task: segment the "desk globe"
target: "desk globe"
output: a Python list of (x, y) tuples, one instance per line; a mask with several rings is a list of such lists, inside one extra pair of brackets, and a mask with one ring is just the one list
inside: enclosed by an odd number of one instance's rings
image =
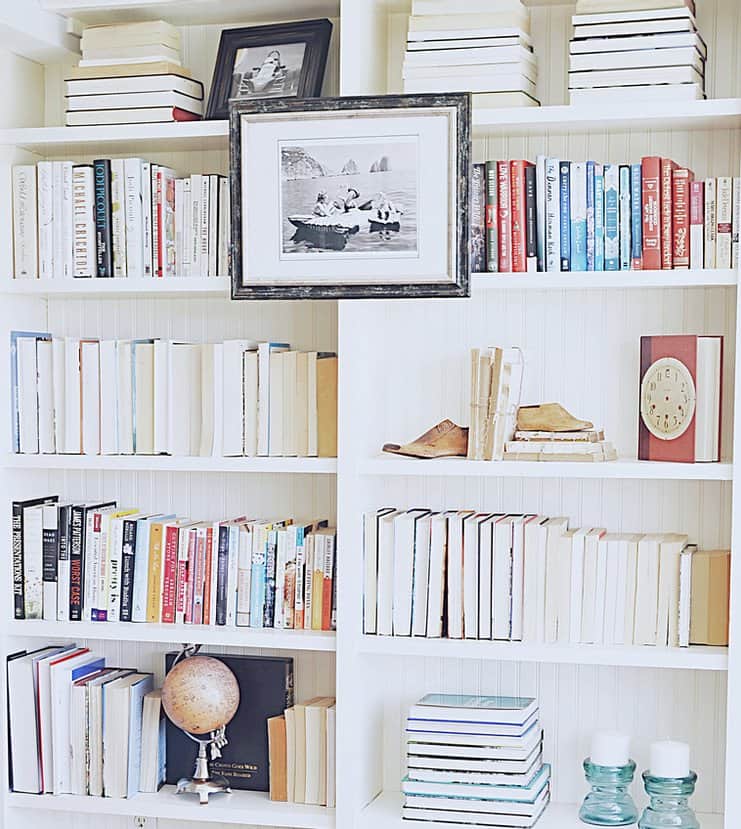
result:
[(201, 805), (206, 805), (210, 794), (231, 792), (228, 779), (221, 776), (210, 777), (206, 747), (211, 747), (211, 760), (220, 756), (220, 750), (226, 743), (225, 729), (236, 713), (240, 700), (239, 685), (232, 671), (221, 661), (213, 657), (193, 655), (176, 662), (166, 677), (162, 690), (162, 705), (169, 719), (199, 746), (193, 777), (178, 780), (176, 794), (189, 793), (198, 794)]

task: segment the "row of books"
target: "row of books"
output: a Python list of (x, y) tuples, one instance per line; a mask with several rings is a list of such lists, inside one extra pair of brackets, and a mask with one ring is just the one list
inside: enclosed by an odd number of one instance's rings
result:
[(71, 645), (49, 645), (36, 651), (14, 653), (7, 658), (7, 675), (11, 789), (17, 792), (60, 795), (69, 794), (122, 798), (133, 797), (139, 792), (156, 792), (165, 777), (165, 731), (159, 691), (154, 690), (154, 674), (133, 669), (106, 666), (106, 660), (88, 649)]
[(477, 639), (538, 643), (675, 646), (728, 644), (729, 580), (725, 552), (700, 551), (682, 534), (641, 534), (609, 533), (600, 528), (570, 528), (568, 519), (524, 514), (511, 515), (482, 513), (471, 510), (436, 512), (426, 509), (399, 510), (386, 508), (364, 515), (364, 630), (366, 634)]
[(203, 115), (203, 84), (191, 79), (188, 72), (181, 65), (181, 34), (176, 27), (161, 20), (85, 27), (81, 37), (81, 59), (78, 67), (71, 69), (66, 84), (66, 125), (75, 126), (197, 120)]
[(240, 517), (214, 522), (193, 520), (173, 514), (149, 513), (133, 508), (120, 508), (114, 500), (92, 503), (60, 501), (58, 495), (12, 502), (13, 603), (15, 619), (58, 621), (133, 622), (235, 626), (262, 628), (328, 630), (335, 628), (336, 532), (325, 520), (296, 523), (292, 519), (268, 520)]
[(472, 190), (471, 268), (473, 272), (594, 271), (736, 268), (738, 264), (741, 223), (741, 178), (724, 177), (695, 180), (693, 172), (670, 159), (653, 156), (633, 164), (600, 164), (592, 161), (570, 162), (539, 155), (535, 164), (524, 160), (494, 161), (473, 165)]
[(195, 174), (179, 179), (173, 169), (138, 158), (97, 159), (87, 165), (64, 161), (43, 161), (33, 165), (18, 165), (13, 168), (14, 275), (16, 279), (134, 278), (189, 276), (194, 278), (229, 274), (230, 206), (228, 178), (215, 174)]
[(569, 84), (571, 102), (592, 105), (596, 103), (615, 102), (695, 100), (705, 98), (705, 74), (707, 47), (698, 33), (693, 9), (690, 4), (661, 0), (652, 0), (649, 6), (642, 8), (625, 7), (619, 0), (581, 12), (578, 4), (572, 20), (574, 34), (570, 45)]
[(497, 4), (496, 11), (490, 4), (484, 7), (474, 0), (454, 5), (427, 0), (415, 0), (412, 5), (412, 15), (409, 19), (407, 45), (402, 71), (405, 93), (420, 93), (469, 91), (474, 93), (474, 103), (479, 106), (539, 106), (536, 96), (537, 60), (530, 36), (530, 10), (519, 0), (506, 0)]
[(433, 694), (426, 695), (410, 708), (406, 723), (407, 774), (402, 782), (403, 799), (402, 818), (448, 825), (533, 827), (550, 802), (550, 766), (543, 763), (543, 733), (539, 718), (539, 706), (534, 698)]
[(285, 710), (283, 714), (268, 719), (270, 794), (270, 800), (335, 807), (336, 747), (336, 706), (334, 697), (316, 697), (303, 704), (296, 704)]
[(142, 455), (161, 454), (176, 456), (311, 456), (334, 457), (337, 453), (337, 356), (330, 352), (293, 352), (288, 344), (229, 339), (221, 343), (193, 343), (159, 339), (105, 340), (53, 336), (47, 332), (15, 332), (11, 332), (11, 396), (13, 411), (13, 448), (16, 453), (39, 454)]

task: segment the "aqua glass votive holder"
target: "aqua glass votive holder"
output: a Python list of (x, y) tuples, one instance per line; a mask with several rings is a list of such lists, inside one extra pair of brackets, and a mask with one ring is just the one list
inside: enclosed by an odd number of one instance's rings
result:
[(693, 811), (688, 804), (689, 797), (694, 793), (697, 779), (696, 773), (691, 772), (689, 776), (682, 778), (668, 778), (654, 777), (647, 771), (642, 775), (646, 792), (651, 800), (639, 820), (639, 829), (700, 829), (700, 825)]
[(638, 810), (632, 798), (628, 792), (628, 788), (633, 781), (636, 765), (632, 760), (625, 766), (601, 766), (593, 764), (588, 757), (584, 761), (583, 766), (586, 778), (591, 788), (580, 809), (579, 817), (582, 822), (593, 825), (610, 827), (634, 825), (638, 818)]

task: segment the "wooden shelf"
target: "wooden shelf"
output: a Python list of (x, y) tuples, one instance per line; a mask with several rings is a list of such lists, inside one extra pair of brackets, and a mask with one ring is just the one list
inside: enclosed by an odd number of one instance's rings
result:
[(428, 460), (388, 456), (368, 459), (359, 465), (361, 474), (376, 476), (418, 476), (431, 477), (461, 476), (507, 478), (625, 479), (684, 480), (731, 481), (733, 473), (733, 463), (690, 464), (625, 460), (598, 463), (580, 462), (471, 461), (463, 458), (448, 458)]
[(39, 637), (52, 640), (61, 638), (81, 640), (124, 641), (162, 643), (185, 642), (214, 646), (223, 646), (295, 651), (316, 651), (335, 652), (335, 633), (309, 630), (282, 630), (241, 627), (136, 623), (90, 622), (53, 622), (38, 620), (11, 620), (6, 627), (8, 635), (20, 637)]
[(667, 648), (643, 646), (557, 645), (469, 640), (435, 639), (366, 635), (361, 638), (358, 649), (363, 653), (399, 657), (463, 658), (488, 659), (497, 661), (619, 666), (674, 669), (724, 671), (728, 670), (728, 648), (715, 647)]
[(13, 469), (40, 470), (56, 469), (65, 470), (179, 472), (215, 473), (320, 474), (335, 474), (337, 466), (336, 458), (230, 457), (224, 458), (202, 457), (174, 457), (162, 455), (105, 456), (87, 455), (27, 455), (10, 453), (5, 456), (4, 467)]
[(497, 273), (472, 275), (472, 293), (495, 290), (581, 290), (665, 288), (721, 287), (738, 286), (738, 273), (732, 269), (705, 269), (701, 270), (664, 270), (597, 272), (537, 273)]
[(215, 795), (206, 807), (200, 806), (196, 797), (191, 795), (176, 795), (173, 786), (166, 786), (156, 794), (140, 794), (130, 799), (124, 799), (66, 795), (57, 796), (9, 793), (7, 797), (8, 808), (45, 810), (86, 815), (137, 816), (168, 820), (228, 824), (242, 824), (246, 822), (252, 825), (287, 827), (298, 829), (332, 829), (334, 825), (334, 810), (323, 807), (270, 801), (267, 792), (234, 791), (231, 795)]
[(5, 280), (0, 286), (0, 293), (12, 296), (31, 296), (45, 298), (174, 298), (191, 296), (206, 297), (210, 296), (228, 298), (230, 294), (230, 277), (211, 277), (205, 278), (175, 277), (163, 279), (111, 279)]

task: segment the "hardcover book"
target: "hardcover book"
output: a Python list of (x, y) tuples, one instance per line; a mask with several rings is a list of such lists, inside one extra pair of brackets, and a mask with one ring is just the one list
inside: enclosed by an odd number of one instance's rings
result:
[(474, 164), (472, 168), (471, 223), (471, 272), (476, 273), (482, 273), (486, 271), (486, 164)]
[(604, 263), (606, 272), (619, 270), (619, 202), (618, 198), (619, 182), (619, 174), (618, 165), (608, 164), (604, 168), (605, 214), (605, 259)]
[(649, 270), (660, 270), (662, 266), (661, 219), (661, 192), (660, 188), (661, 174), (661, 158), (655, 157), (643, 157), (642, 164), (643, 246), (643, 268)]
[(486, 263), (488, 272), (498, 272), (498, 245), (497, 228), (498, 224), (497, 173), (497, 167), (496, 162), (488, 161), (485, 166), (486, 186)]
[(567, 161), (561, 161), (559, 171), (559, 198), (560, 220), (560, 271), (571, 271), (571, 241), (570, 234), (571, 200), (570, 196), (571, 180), (571, 163)]

